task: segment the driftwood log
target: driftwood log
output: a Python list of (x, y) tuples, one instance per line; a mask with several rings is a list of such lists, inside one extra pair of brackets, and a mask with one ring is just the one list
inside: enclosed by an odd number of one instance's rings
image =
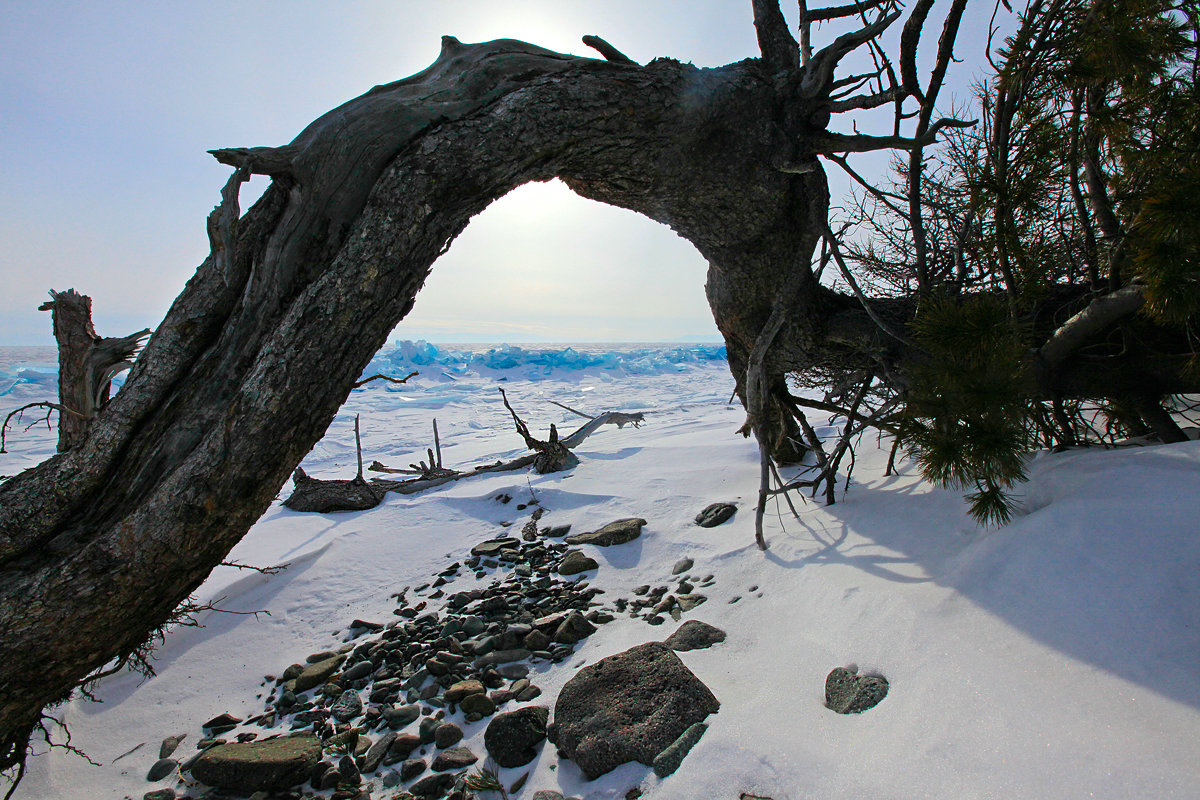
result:
[[(19, 765), (43, 710), (111, 661), (128, 657), (207, 576), (258, 518), (331, 421), (370, 359), (409, 310), (433, 263), (476, 213), (519, 185), (558, 177), (581, 196), (630, 209), (669, 226), (708, 260), (707, 295), (755, 435), (777, 457), (786, 458), (796, 422), (779, 402), (787, 371), (855, 362), (889, 378), (910, 354), (871, 317), (904, 335), (913, 300), (872, 301), (869, 315), (858, 298), (820, 287), (809, 264), (825, 228), (830, 195), (817, 155), (920, 144), (901, 137), (846, 136), (827, 129), (835, 112), (890, 103), (895, 97), (841, 98), (834, 72), (843, 55), (875, 37), (898, 17), (892, 13), (802, 59), (775, 0), (751, 0), (762, 57), (708, 70), (665, 58), (640, 66), (610, 47), (602, 60), (565, 55), (511, 39), (470, 45), (445, 36), (438, 60), (414, 76), (377, 87), (317, 119), (287, 145), (213, 150), (233, 171), (208, 222), (211, 251), (151, 337), (121, 392), (96, 414), (85, 438), (69, 450), (0, 485), (0, 767)], [(1175, 365), (1123, 361), (1123, 376), (1173, 392), (1180, 373)], [(1103, 386), (1103, 376), (1068, 358), (1049, 376), (1068, 397), (1073, 386)], [(240, 213), (238, 189), (253, 174), (268, 175), (273, 182), (249, 211)], [(915, 48), (929, 3), (923, 3), (904, 40)], [(745, 385), (752, 352), (760, 375)]]

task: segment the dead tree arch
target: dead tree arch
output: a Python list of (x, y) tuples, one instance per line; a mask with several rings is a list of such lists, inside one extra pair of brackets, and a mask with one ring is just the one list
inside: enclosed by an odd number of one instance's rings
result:
[[(813, 53), (799, 51), (774, 0), (752, 0), (762, 57), (707, 70), (664, 58), (639, 66), (599, 39), (586, 39), (605, 59), (564, 55), (511, 39), (468, 45), (448, 36), (435, 63), (417, 75), (375, 88), (316, 120), (289, 145), (212, 151), (234, 170), (208, 223), (211, 250), (149, 340), (122, 390), (99, 412), (82, 443), (0, 486), (0, 766), (18, 765), (42, 711), (108, 663), (128, 657), (206, 577), (265, 510), (302, 458), (322, 435), (370, 359), (409, 310), (434, 261), (475, 214), (520, 184), (557, 177), (584, 197), (630, 209), (667, 225), (695, 245), (710, 264), (706, 289), (751, 425), (764, 449), (785, 455), (792, 417), (777, 407), (773, 389), (788, 371), (854, 358), (883, 375), (903, 357), (905, 344), (874, 322), (883, 315), (904, 326), (907, 302), (879, 303), (868, 313), (857, 299), (818, 287), (809, 262), (826, 225), (829, 197), (818, 154), (915, 145), (899, 137), (848, 137), (826, 131), (834, 112), (893, 103), (901, 90), (847, 97), (833, 73), (842, 56), (876, 36), (899, 16), (893, 12)], [(243, 216), (238, 189), (253, 174), (268, 175), (272, 185)], [(931, 0), (919, 0), (901, 44), (914, 49)], [(937, 123), (920, 134), (930, 141)]]

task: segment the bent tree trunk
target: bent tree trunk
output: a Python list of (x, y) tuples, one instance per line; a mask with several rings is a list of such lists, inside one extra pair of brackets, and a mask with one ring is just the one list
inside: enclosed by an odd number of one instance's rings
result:
[[(318, 119), (287, 147), (215, 151), (236, 170), (208, 222), (212, 251), (170, 309), (118, 395), (100, 412), (84, 442), (0, 486), (0, 720), (6, 767), (18, 762), (42, 710), (114, 658), (128, 657), (200, 583), (264, 511), (304, 455), (322, 435), (369, 360), (408, 311), (432, 264), (474, 215), (519, 184), (559, 177), (582, 196), (632, 209), (668, 225), (697, 246), (710, 262), (709, 295), (735, 364), (744, 359), (785, 278), (810, 256), (829, 202), (822, 172), (780, 172), (780, 153), (793, 154), (797, 133), (772, 82), (756, 59), (708, 71), (665, 59), (642, 66), (567, 56), (509, 39), (471, 46), (446, 37), (440, 57), (427, 71), (373, 90)], [(271, 175), (273, 185), (240, 219), (236, 190), (253, 172)]]

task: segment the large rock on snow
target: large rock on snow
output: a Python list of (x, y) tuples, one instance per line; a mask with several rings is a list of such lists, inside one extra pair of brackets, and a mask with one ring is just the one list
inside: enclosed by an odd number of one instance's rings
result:
[(832, 670), (827, 677), (825, 689), (826, 693), (826, 706), (840, 714), (859, 713), (875, 706), (888, 694), (889, 682), (881, 676), (860, 676), (846, 668), (839, 667)]
[(612, 522), (595, 531), (571, 535), (566, 537), (565, 541), (569, 544), (591, 544), (601, 546), (609, 546), (622, 544), (638, 538), (642, 527), (647, 524), (647, 520), (640, 518), (627, 518)]
[(679, 629), (664, 641), (665, 645), (676, 651), (684, 651), (707, 648), (724, 641), (726, 637), (725, 631), (703, 622), (693, 620), (684, 623)]
[(314, 736), (307, 735), (222, 745), (211, 748), (191, 765), (191, 775), (197, 780), (211, 786), (238, 791), (248, 794), (261, 790), (279, 790), (289, 788), (307, 780), (313, 768), (320, 760), (321, 744)]
[(710, 691), (667, 646), (659, 642), (650, 642), (601, 660), (580, 670), (561, 690), (554, 711), (554, 721), (548, 732), (558, 748), (577, 764), (590, 781), (632, 760), (652, 767), (655, 758), (677, 740), (688, 728), (719, 709), (719, 703)]
[(736, 505), (729, 503), (722, 503), (721, 502), (711, 504), (701, 511), (695, 518), (695, 523), (700, 526), (708, 528), (717, 526), (732, 518), (736, 511)]

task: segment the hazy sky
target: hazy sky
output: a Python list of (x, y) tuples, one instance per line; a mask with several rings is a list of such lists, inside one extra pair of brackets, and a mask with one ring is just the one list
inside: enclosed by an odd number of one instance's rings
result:
[[(74, 288), (93, 297), (96, 326), (100, 335), (119, 335), (156, 325), (208, 250), (204, 224), (230, 171), (205, 153), (215, 147), (285, 144), (316, 117), (373, 86), (415, 73), (436, 59), (443, 33), (470, 42), (511, 36), (567, 53), (596, 56), (579, 41), (584, 34), (598, 34), (642, 64), (660, 54), (711, 67), (758, 55), (749, 0), (441, 0), (225, 2), (0, 1), (0, 344), (51, 344), (49, 315), (35, 310), (50, 289)], [(479, 215), (440, 260), (394, 338), (481, 340), (666, 340), (716, 333), (703, 294), (706, 265), (694, 248), (665, 227), (627, 211), (578, 198), (559, 183), (523, 186)], [(983, 40), (968, 31), (957, 50), (977, 57)], [(266, 184), (262, 177), (243, 188), (243, 209)], [(932, 50), (941, 22), (937, 3), (925, 50)]]

